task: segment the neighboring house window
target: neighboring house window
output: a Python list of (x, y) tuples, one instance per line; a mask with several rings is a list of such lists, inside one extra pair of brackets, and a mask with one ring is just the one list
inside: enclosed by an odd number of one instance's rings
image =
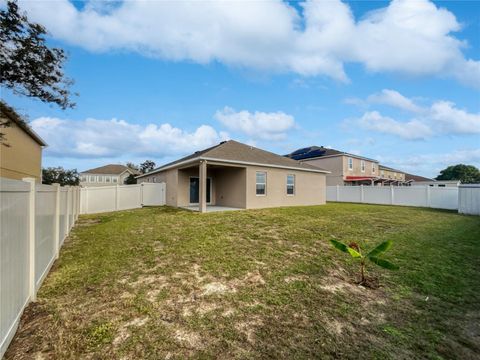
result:
[(287, 177), (287, 195), (294, 195), (295, 191), (295, 175), (291, 174), (288, 174)]
[(375, 163), (372, 163), (372, 173), (375, 173), (376, 170)]
[(361, 160), (361, 172), (365, 172), (365, 161), (363, 160)]
[(98, 182), (103, 182), (103, 176), (98, 176)]
[(266, 195), (266, 172), (256, 172), (256, 195), (259, 196)]
[(383, 178), (384, 174), (384, 170), (381, 170), (381, 175)]
[(110, 176), (106, 176), (105, 179), (105, 180), (107, 183), (111, 182), (111, 177)]
[(90, 181), (91, 183), (95, 182), (95, 176), (90, 176)]
[(118, 178), (116, 177), (112, 177), (112, 181), (113, 183), (117, 183), (118, 182)]
[(156, 177), (153, 177), (153, 182), (156, 183)]
[(87, 176), (83, 175), (82, 174), (81, 179), (82, 182), (86, 182), (87, 180)]
[(348, 170), (353, 170), (353, 158), (348, 158)]

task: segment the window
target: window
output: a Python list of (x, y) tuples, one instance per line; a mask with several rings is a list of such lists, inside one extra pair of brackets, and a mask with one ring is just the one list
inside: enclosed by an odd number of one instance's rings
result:
[(156, 177), (153, 177), (153, 183), (156, 183)]
[(365, 161), (363, 160), (361, 160), (361, 172), (365, 172)]
[(83, 175), (82, 174), (81, 179), (82, 182), (86, 182), (87, 180), (87, 176)]
[(106, 176), (105, 179), (105, 180), (107, 183), (111, 182), (111, 177), (110, 176)]
[(118, 178), (116, 177), (112, 177), (112, 181), (113, 183), (117, 183), (118, 182)]
[(348, 170), (353, 170), (353, 158), (348, 158)]
[(287, 176), (287, 195), (292, 196), (295, 194), (295, 175), (289, 174)]
[(90, 182), (95, 182), (95, 178), (97, 177), (93, 176), (90, 176)]
[(372, 173), (375, 173), (376, 170), (375, 163), (372, 163)]
[(381, 175), (383, 178), (384, 174), (384, 170), (381, 170)]
[(258, 196), (262, 196), (266, 195), (266, 172), (256, 172), (256, 195)]
[(98, 176), (97, 178), (98, 182), (103, 182), (104, 177), (102, 176)]

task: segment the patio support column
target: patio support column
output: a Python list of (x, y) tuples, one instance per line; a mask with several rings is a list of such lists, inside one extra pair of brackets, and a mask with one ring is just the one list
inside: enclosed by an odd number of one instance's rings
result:
[(199, 171), (199, 212), (204, 213), (206, 212), (207, 208), (206, 200), (207, 202), (206, 196), (207, 164), (208, 163), (204, 160), (200, 160)]

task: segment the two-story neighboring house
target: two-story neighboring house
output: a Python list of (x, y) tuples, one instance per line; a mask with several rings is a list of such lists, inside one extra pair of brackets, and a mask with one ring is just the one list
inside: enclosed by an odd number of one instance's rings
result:
[(379, 178), (379, 161), (329, 148), (314, 146), (299, 149), (285, 156), (290, 158), (316, 166), (331, 172), (326, 178), (327, 186), (338, 185), (375, 185)]
[(390, 184), (388, 183), (397, 184), (401, 184), (405, 182), (406, 182), (405, 172), (382, 165), (379, 166), (380, 173), (380, 177), (384, 180), (384, 184)]
[(80, 173), (80, 185), (89, 187), (96, 186), (100, 186), (123, 185), (125, 181), (130, 174), (139, 175), (139, 172), (132, 169), (124, 165), (118, 164), (111, 164), (104, 166), (95, 168), (84, 171)]
[(42, 173), (42, 150), (47, 144), (30, 127), (18, 114), (15, 110), (0, 100), (0, 123), (4, 126), (0, 127), (0, 132), (3, 136), (0, 145), (0, 177), (18, 180), (28, 177), (35, 178), (37, 182), (41, 183)]

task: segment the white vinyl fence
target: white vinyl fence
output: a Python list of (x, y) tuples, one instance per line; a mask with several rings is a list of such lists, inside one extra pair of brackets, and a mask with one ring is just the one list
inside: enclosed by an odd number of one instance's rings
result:
[(465, 214), (476, 215), (480, 215), (480, 184), (475, 184), (471, 185), (460, 185), (459, 190), (459, 204), (458, 209), (459, 213)]
[(381, 187), (369, 186), (327, 186), (327, 201), (346, 202), (376, 204), (395, 205), (425, 207), (444, 209), (458, 209), (459, 195), (459, 189), (456, 187), (441, 187), (419, 186), (400, 187), (398, 186)]
[(34, 179), (25, 179), (21, 181), (0, 178), (0, 358), (2, 358), (17, 328), (22, 312), (30, 301), (35, 301), (37, 292), (54, 261), (58, 258), (59, 250), (79, 215), (80, 192), (78, 187), (65, 187), (36, 184)]
[(81, 189), (81, 214), (89, 214), (106, 212), (130, 209), (139, 208), (143, 206), (156, 206), (165, 205), (166, 188), (165, 183), (143, 183), (135, 185), (121, 185), (94, 187), (86, 187)]

